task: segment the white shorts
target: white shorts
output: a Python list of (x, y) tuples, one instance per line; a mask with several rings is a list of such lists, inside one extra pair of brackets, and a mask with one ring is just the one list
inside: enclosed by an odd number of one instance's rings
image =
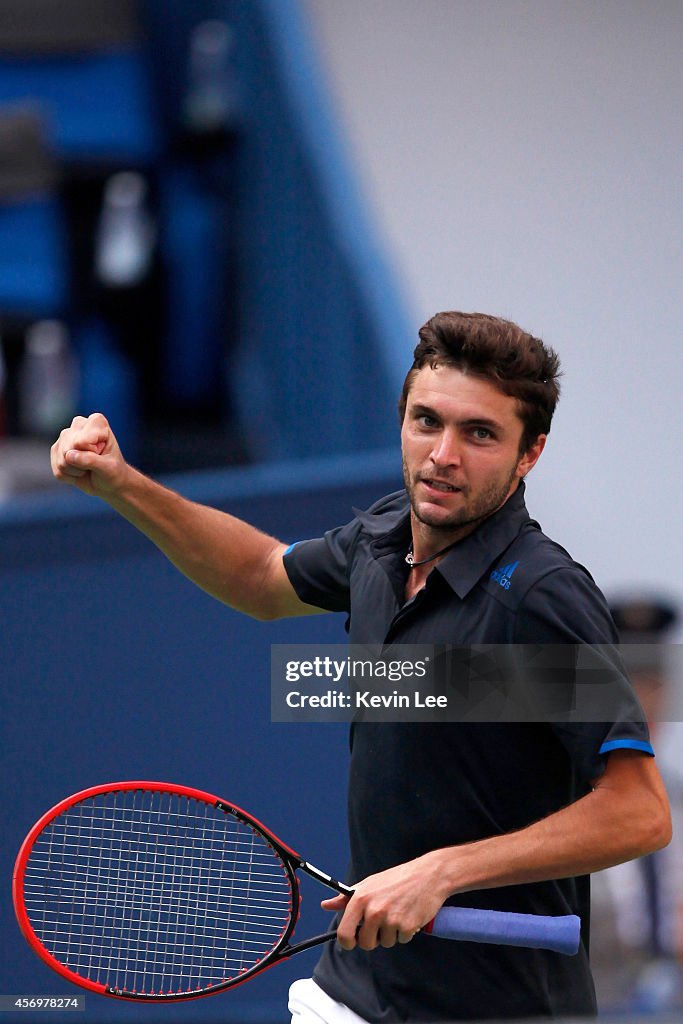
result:
[(292, 984), (289, 990), (289, 1000), (288, 1007), (292, 1015), (291, 1024), (367, 1024), (366, 1021), (342, 1003), (335, 1001), (322, 990), (312, 978), (298, 980)]

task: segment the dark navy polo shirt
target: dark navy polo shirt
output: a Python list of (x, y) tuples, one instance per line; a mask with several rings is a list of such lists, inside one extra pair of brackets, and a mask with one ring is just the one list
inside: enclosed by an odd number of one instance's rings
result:
[[(587, 570), (544, 534), (527, 513), (523, 484), (503, 506), (460, 543), (430, 572), (424, 588), (407, 604), (404, 595), (409, 569), (404, 560), (411, 539), (408, 495), (402, 490), (384, 498), (347, 524), (314, 540), (299, 542), (285, 552), (285, 567), (299, 597), (308, 604), (346, 614), (350, 642), (362, 644), (612, 644), (617, 638), (607, 605)], [(432, 850), (505, 833), (532, 823), (583, 796), (604, 769), (605, 754), (622, 746), (652, 753), (646, 726), (625, 719), (586, 724), (516, 723), (353, 723), (349, 787), (350, 883)], [(589, 879), (583, 877), (464, 893), (448, 901), (459, 905), (541, 914), (579, 914), (584, 925), (581, 950), (575, 958), (545, 951), (442, 940), (424, 935), (390, 949), (344, 951), (333, 943), (327, 945), (313, 976), (324, 990), (373, 1024), (402, 1021), (497, 1020), (541, 1016), (595, 1015), (595, 997), (588, 961)]]

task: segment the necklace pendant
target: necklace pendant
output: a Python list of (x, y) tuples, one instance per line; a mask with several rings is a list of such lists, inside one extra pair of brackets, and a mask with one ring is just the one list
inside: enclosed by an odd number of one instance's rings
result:
[(415, 561), (414, 551), (412, 544), (408, 552), (405, 557), (405, 561), (411, 569), (417, 567), (430, 563), (443, 555), (452, 549), (459, 541), (456, 540), (447, 545), (432, 555), (419, 561)]

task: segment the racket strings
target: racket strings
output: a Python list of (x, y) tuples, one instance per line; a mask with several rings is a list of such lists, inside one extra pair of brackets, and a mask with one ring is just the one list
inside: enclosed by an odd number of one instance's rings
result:
[(24, 903), (32, 928), (49, 953), (76, 974), (123, 992), (165, 995), (200, 990), (237, 978), (262, 961), (279, 941), (292, 918), (292, 889), (285, 866), (265, 838), (254, 828), (210, 803), (167, 792), (134, 790), (109, 793), (82, 801), (59, 815), (37, 836), (27, 862), (24, 881)]

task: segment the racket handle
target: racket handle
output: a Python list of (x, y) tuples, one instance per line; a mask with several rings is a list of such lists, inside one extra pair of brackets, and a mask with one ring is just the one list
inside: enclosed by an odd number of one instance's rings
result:
[(545, 949), (573, 956), (578, 952), (580, 937), (580, 919), (577, 915), (555, 916), (546, 916), (448, 906), (441, 909), (433, 920), (424, 930), (436, 936), (460, 940)]

